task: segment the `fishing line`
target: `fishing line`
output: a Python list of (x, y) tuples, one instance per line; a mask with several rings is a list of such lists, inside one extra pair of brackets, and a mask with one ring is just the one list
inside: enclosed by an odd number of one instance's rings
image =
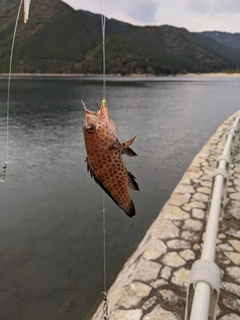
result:
[[(103, 285), (104, 289), (103, 294), (103, 312), (104, 320), (108, 320), (108, 311), (107, 292), (107, 276), (106, 255), (106, 219), (105, 212), (106, 214), (105, 205), (105, 192), (103, 191), (102, 207), (103, 227)], [(104, 14), (103, 11), (103, 5), (102, 0), (101, 1), (101, 21), (102, 27), (103, 49), (103, 97), (102, 104), (106, 104), (106, 62), (105, 41), (105, 33), (106, 13), (106, 0), (105, 0), (104, 5)]]
[(106, 15), (106, 0), (105, 0), (104, 5), (104, 14), (103, 11), (103, 5), (101, 0), (101, 18), (102, 28), (103, 46), (103, 99), (106, 99), (106, 60), (105, 43), (105, 33)]
[(7, 100), (7, 111), (6, 130), (6, 135), (7, 133), (6, 142), (6, 161), (3, 165), (3, 169), (0, 174), (0, 183), (1, 183), (5, 181), (7, 165), (9, 162), (8, 163), (9, 151), (9, 120), (10, 100), (10, 89), (11, 81), (12, 63), (13, 55), (15, 40), (18, 23), (23, 0), (21, 0), (20, 3), (16, 19), (15, 25), (12, 42), (10, 57), (9, 66), (8, 81)]
[(105, 194), (103, 190), (103, 207), (102, 211), (103, 221), (103, 278), (104, 282), (103, 284), (104, 288), (103, 295), (103, 310), (104, 320), (107, 320), (108, 318), (108, 311), (107, 292), (107, 279), (106, 260), (106, 226), (105, 207)]

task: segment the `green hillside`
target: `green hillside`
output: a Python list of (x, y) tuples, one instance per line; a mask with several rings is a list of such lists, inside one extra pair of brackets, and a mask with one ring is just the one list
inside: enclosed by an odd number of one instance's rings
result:
[(196, 33), (196, 34), (199, 38), (200, 39), (206, 44), (215, 52), (219, 54), (230, 61), (234, 64), (234, 68), (239, 67), (240, 63), (240, 33), (235, 33), (235, 34), (224, 32), (211, 31), (206, 31), (208, 32)]
[[(102, 35), (100, 15), (94, 14), (80, 10), (76, 11), (60, 0), (32, 0), (29, 21), (26, 25), (22, 22), (22, 12), (17, 33), (12, 70), (15, 73), (91, 73), (96, 74), (102, 72)], [(110, 74), (129, 74), (133, 73), (170, 74), (192, 72), (214, 72), (233, 67), (233, 63), (230, 58), (217, 50), (213, 50), (214, 39), (208, 38), (207, 42), (196, 34), (189, 32), (185, 29), (168, 26), (152, 26), (140, 27), (112, 19), (107, 19), (106, 24), (106, 72)], [(19, 1), (13, 0), (0, 0), (0, 73), (6, 73), (8, 69), (9, 57), (13, 32)]]

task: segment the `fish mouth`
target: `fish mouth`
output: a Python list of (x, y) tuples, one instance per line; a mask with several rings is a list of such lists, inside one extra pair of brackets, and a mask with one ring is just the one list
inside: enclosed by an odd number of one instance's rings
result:
[(82, 99), (81, 101), (86, 113), (89, 114), (93, 115), (93, 114), (97, 115), (96, 114), (104, 115), (102, 114), (108, 115), (108, 109), (106, 103), (106, 101), (104, 100), (102, 100), (102, 103), (100, 108), (98, 112), (96, 112), (88, 110), (84, 102), (83, 101)]
[(84, 102), (83, 101), (82, 99), (81, 101), (83, 106), (86, 114), (92, 115), (96, 115), (98, 113), (93, 111), (88, 110)]
[(108, 112), (107, 105), (104, 103), (102, 103), (102, 104), (99, 111), (100, 114), (108, 114)]

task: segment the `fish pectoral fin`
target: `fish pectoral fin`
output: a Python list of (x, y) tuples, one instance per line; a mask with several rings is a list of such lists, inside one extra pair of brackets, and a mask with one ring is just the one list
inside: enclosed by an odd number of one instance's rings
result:
[(122, 149), (122, 145), (117, 138), (116, 141), (111, 145), (109, 149), (116, 149), (120, 151), (121, 153)]
[(124, 154), (130, 156), (130, 157), (137, 156), (137, 154), (129, 147), (133, 142), (135, 140), (136, 136), (134, 137), (130, 140), (126, 142), (122, 143), (120, 143), (118, 139), (117, 139), (115, 143), (113, 143), (111, 147), (117, 149), (122, 153), (120, 154)]
[(137, 154), (129, 147), (124, 149), (121, 151), (121, 154), (124, 154), (130, 156), (130, 157), (137, 156)]
[(133, 189), (134, 190), (140, 191), (139, 188), (139, 187), (136, 181), (134, 180), (136, 179), (135, 176), (133, 176), (131, 172), (128, 172), (128, 184), (129, 188)]

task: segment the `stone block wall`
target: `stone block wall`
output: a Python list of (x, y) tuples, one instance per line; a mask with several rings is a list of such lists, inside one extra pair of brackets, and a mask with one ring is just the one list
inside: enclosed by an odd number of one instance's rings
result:
[[(216, 161), (223, 151), (226, 135), (238, 114), (238, 112), (230, 117), (223, 123), (195, 157), (174, 191), (132, 256), (128, 259), (108, 293), (109, 320), (153, 320), (157, 319), (172, 320), (184, 319), (186, 295), (189, 273), (193, 262), (200, 257), (206, 222), (206, 216), (211, 184), (212, 174), (216, 166)], [(240, 320), (240, 190), (240, 157), (238, 153), (239, 147), (236, 143), (235, 163), (230, 166), (226, 212), (223, 219), (220, 223), (217, 247), (216, 262), (221, 269), (222, 282), (218, 310), (218, 319), (225, 320)], [(91, 320), (103, 320), (103, 307), (101, 304)]]

